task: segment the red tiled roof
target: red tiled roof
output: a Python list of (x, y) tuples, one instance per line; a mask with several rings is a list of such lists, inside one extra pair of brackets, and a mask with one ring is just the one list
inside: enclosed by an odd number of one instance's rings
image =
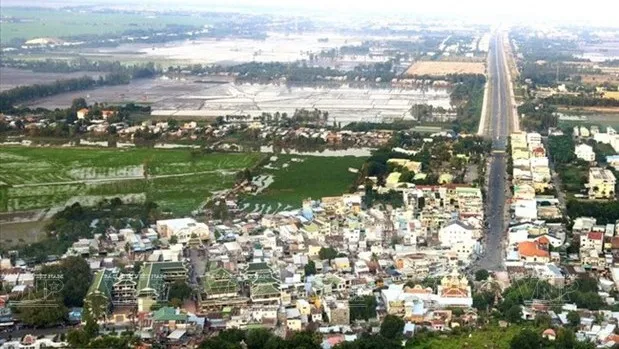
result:
[(603, 238), (603, 233), (599, 232), (592, 232), (588, 233), (588, 239), (593, 240), (602, 240)]
[(518, 244), (518, 251), (521, 256), (530, 257), (549, 257), (548, 251), (539, 248), (538, 243), (529, 241), (525, 241)]
[(540, 244), (548, 244), (550, 243), (549, 239), (545, 236), (543, 236), (541, 237), (537, 240)]
[(442, 296), (445, 297), (455, 297), (459, 298), (466, 297), (468, 296), (466, 291), (461, 289), (456, 289), (452, 288), (452, 289), (443, 290), (442, 292)]

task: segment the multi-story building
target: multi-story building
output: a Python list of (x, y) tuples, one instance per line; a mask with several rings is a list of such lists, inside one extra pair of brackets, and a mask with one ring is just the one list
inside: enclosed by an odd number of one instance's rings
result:
[(156, 222), (157, 230), (162, 237), (168, 239), (175, 235), (179, 243), (187, 243), (193, 237), (204, 240), (210, 238), (210, 231), (208, 227), (205, 223), (200, 223), (192, 218), (181, 218), (177, 219), (159, 220)]
[(166, 292), (166, 284), (178, 280), (186, 280), (188, 271), (183, 262), (152, 262), (144, 264), (139, 274), (136, 289), (138, 304), (138, 309), (141, 311), (150, 309), (150, 306), (158, 301), (163, 300), (167, 297)]
[(615, 193), (616, 179), (612, 172), (609, 170), (597, 167), (592, 167), (589, 171), (589, 183), (588, 181), (589, 197), (591, 199), (615, 199)]
[(577, 158), (590, 162), (595, 161), (595, 154), (592, 147), (586, 144), (580, 144), (575, 147), (575, 154)]
[(477, 240), (475, 237), (475, 229), (472, 227), (460, 221), (456, 220), (446, 225), (439, 230), (438, 237), (441, 246), (446, 247), (450, 247), (453, 251), (457, 253), (460, 259), (468, 259), (473, 252), (477, 244)]
[(580, 251), (592, 250), (596, 251), (599, 255), (603, 250), (604, 238), (604, 234), (601, 232), (591, 232), (580, 235)]

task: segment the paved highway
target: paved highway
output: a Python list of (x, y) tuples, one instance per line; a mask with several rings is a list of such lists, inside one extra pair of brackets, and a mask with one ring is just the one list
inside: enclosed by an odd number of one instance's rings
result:
[(485, 128), (488, 136), (492, 137), (493, 152), (489, 165), (486, 209), (487, 227), (484, 238), (484, 252), (477, 267), (492, 270), (503, 270), (504, 241), (506, 225), (509, 189), (506, 182), (506, 157), (505, 152), (509, 133), (513, 107), (510, 93), (511, 86), (505, 64), (502, 32), (496, 32), (492, 41), (488, 66), (490, 92), (487, 107), (490, 114), (487, 121), (489, 125)]

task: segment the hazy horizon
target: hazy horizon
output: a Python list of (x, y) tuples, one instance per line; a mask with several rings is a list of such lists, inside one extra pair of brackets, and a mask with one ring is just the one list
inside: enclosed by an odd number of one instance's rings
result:
[(395, 0), (386, 0), (378, 2), (345, 0), (336, 1), (326, 0), (315, 0), (311, 2), (292, 0), (263, 0), (258, 2), (250, 0), (237, 0), (233, 1), (219, 0), (185, 0), (181, 1), (169, 0), (139, 0), (130, 2), (119, 0), (89, 0), (65, 1), (60, 0), (44, 1), (3, 0), (1, 7), (49, 7), (94, 6), (130, 9), (144, 9), (165, 11), (180, 10), (268, 13), (309, 16), (316, 15), (328, 15), (332, 17), (343, 17), (358, 16), (373, 18), (379, 20), (384, 17), (441, 17), (459, 19), (472, 22), (478, 21), (485, 23), (526, 21), (542, 24), (546, 21), (562, 24), (590, 24), (604, 26), (619, 26), (616, 14), (619, 10), (619, 2), (607, 0), (596, 1), (595, 6), (587, 7), (580, 3), (553, 0), (547, 1), (522, 0), (508, 5), (487, 0), (471, 0), (467, 1), (445, 0), (438, 2), (410, 2)]

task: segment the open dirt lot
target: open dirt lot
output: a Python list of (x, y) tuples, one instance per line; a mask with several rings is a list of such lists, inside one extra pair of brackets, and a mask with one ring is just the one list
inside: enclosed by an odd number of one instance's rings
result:
[(589, 84), (593, 84), (598, 85), (602, 84), (606, 82), (613, 83), (619, 83), (619, 73), (614, 73), (616, 74), (595, 74), (581, 75), (582, 79), (582, 82)]
[(484, 74), (485, 70), (484, 64), (481, 62), (460, 62), (438, 61), (418, 61), (411, 66), (406, 72), (407, 75), (424, 75), (443, 76), (449, 74)]

